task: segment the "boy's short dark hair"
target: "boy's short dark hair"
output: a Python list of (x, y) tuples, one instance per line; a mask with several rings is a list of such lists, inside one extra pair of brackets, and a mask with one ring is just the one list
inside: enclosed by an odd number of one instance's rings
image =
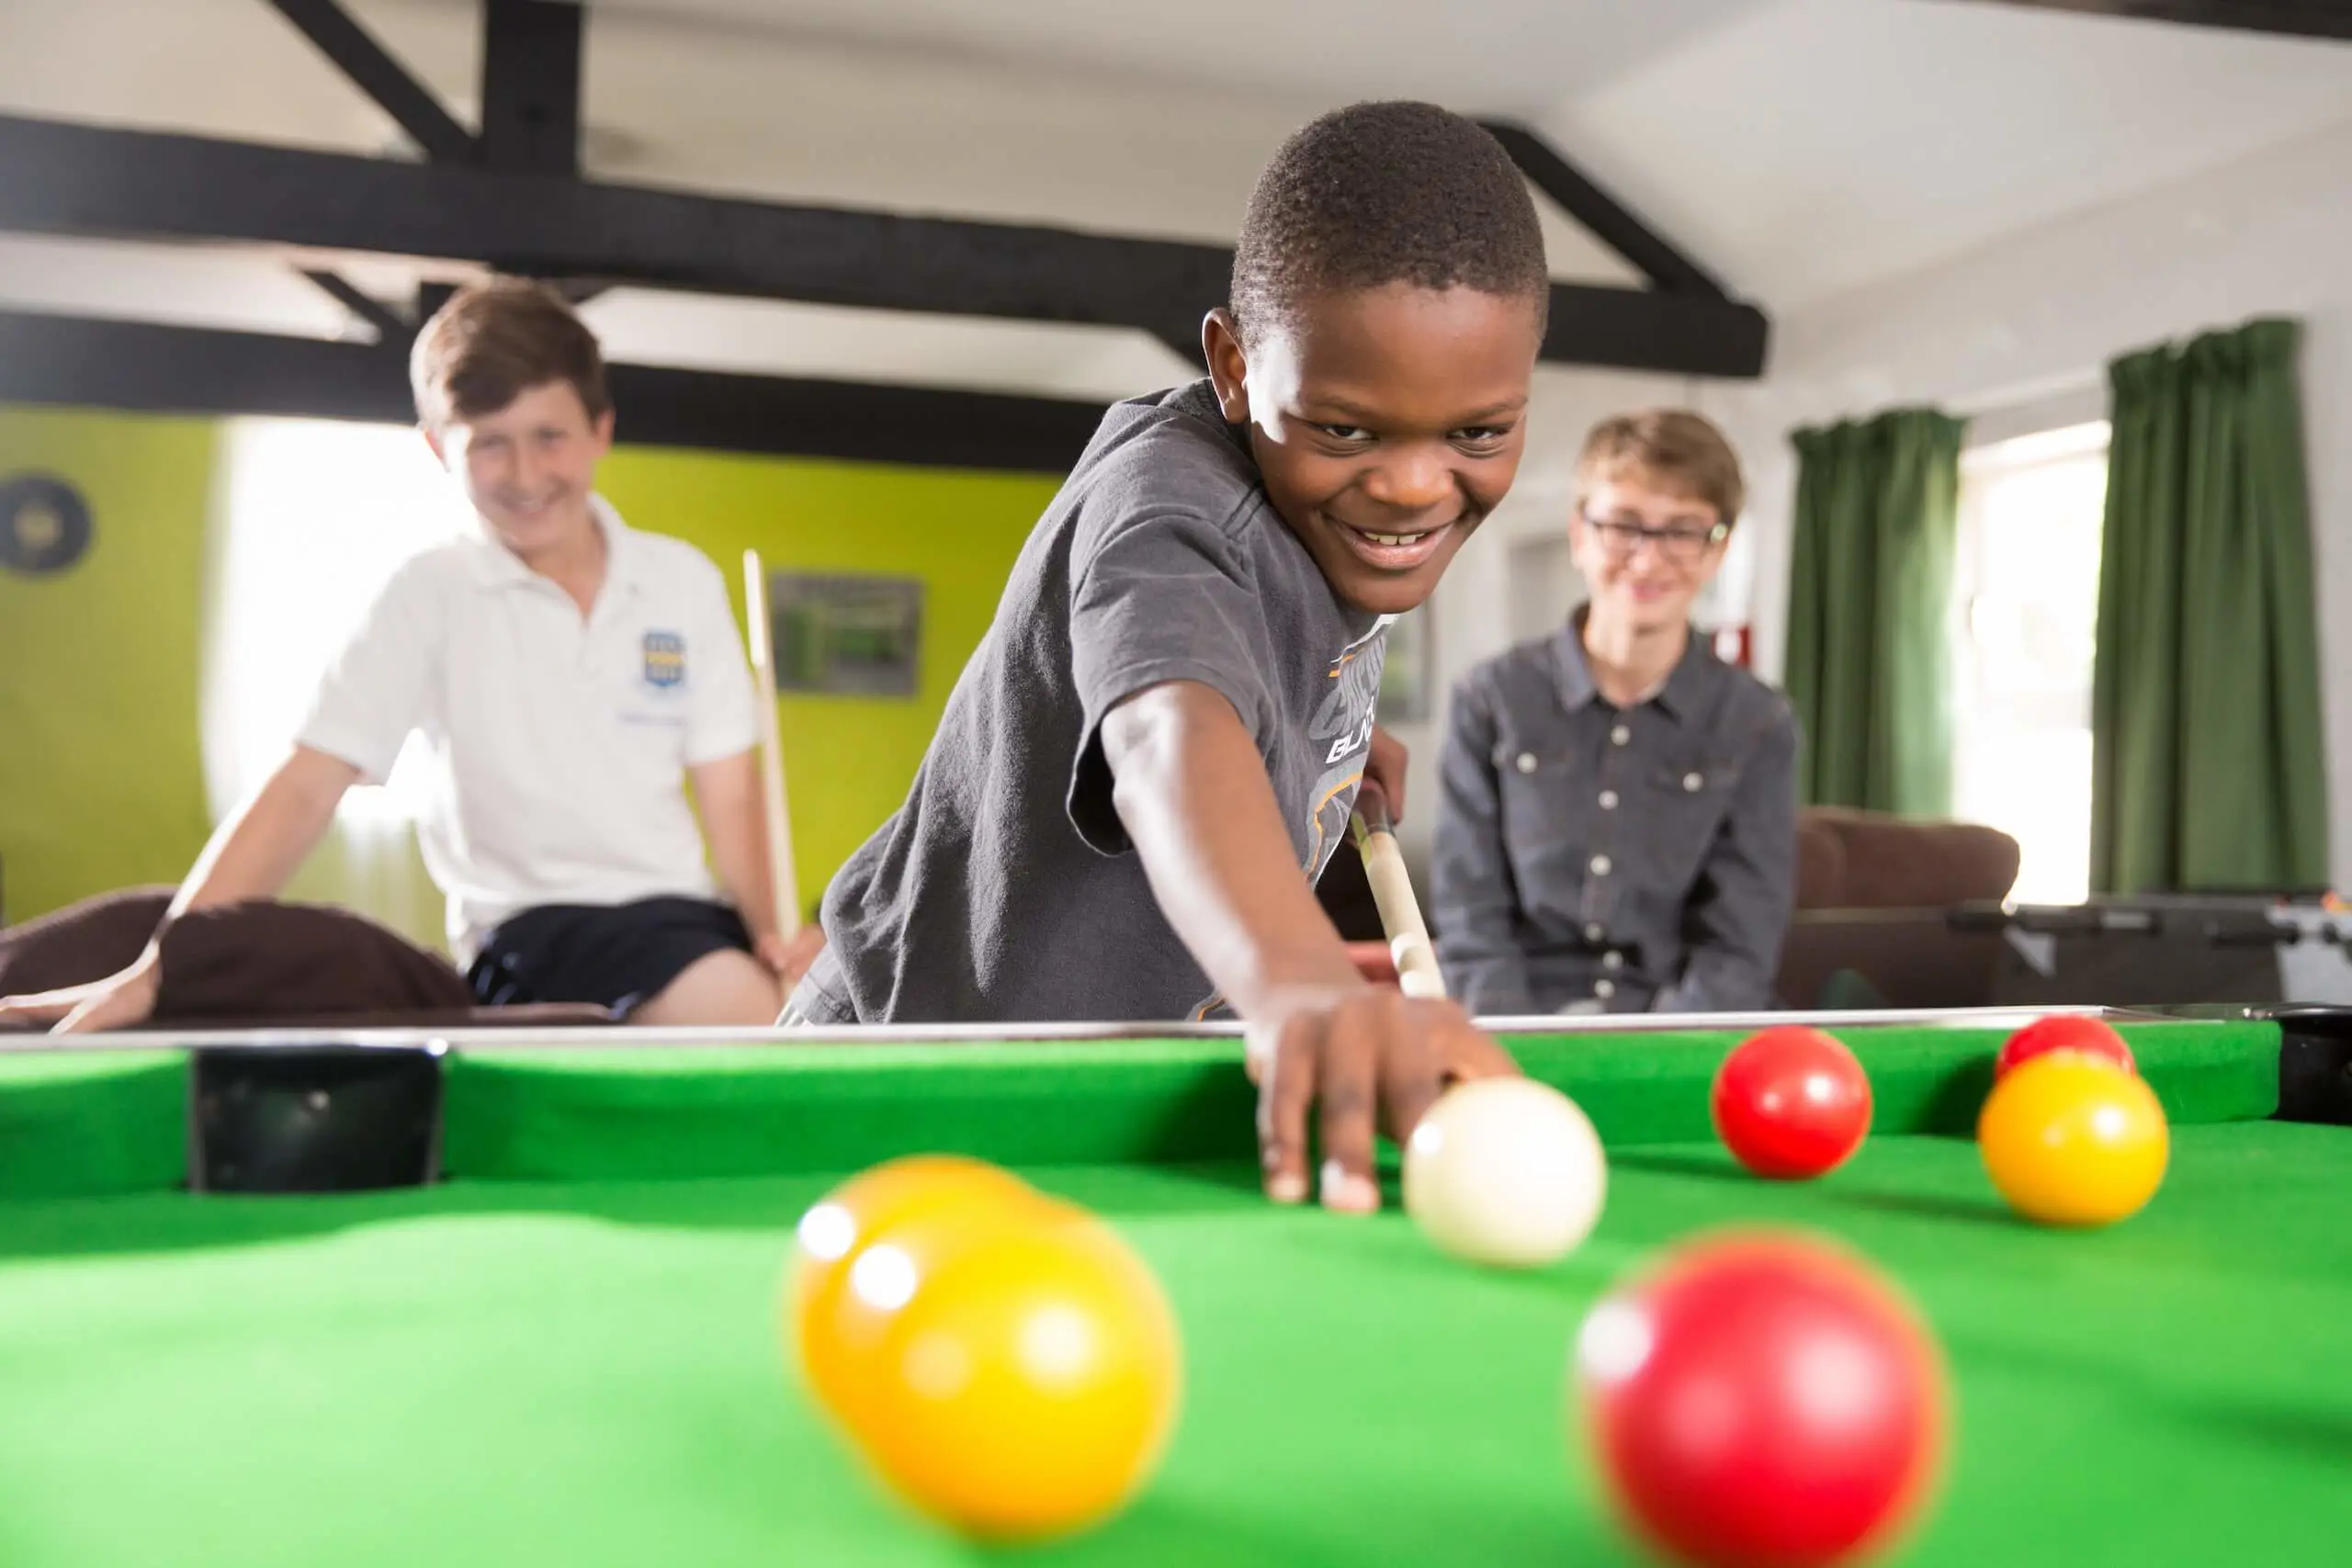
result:
[(412, 387), (419, 422), (431, 428), (493, 413), (532, 388), (561, 380), (571, 384), (593, 421), (612, 407), (597, 339), (565, 300), (546, 287), (525, 279), (501, 278), (461, 288), (425, 322), (410, 355)]
[(1522, 176), (1498, 141), (1476, 123), (1432, 104), (1408, 101), (1363, 102), (1325, 114), (1287, 139), (1260, 176), (1241, 228), (1230, 282), (1230, 307), (1245, 344), (1305, 296), (1329, 290), (1374, 288), (1400, 282), (1433, 290), (1463, 286), (1502, 297), (1532, 297), (1541, 313), (1548, 303), (1549, 276), (1541, 229)]

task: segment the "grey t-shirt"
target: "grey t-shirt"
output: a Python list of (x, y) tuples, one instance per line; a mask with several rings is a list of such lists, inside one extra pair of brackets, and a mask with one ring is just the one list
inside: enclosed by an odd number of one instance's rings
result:
[(850, 860), (829, 886), (821, 916), (830, 943), (786, 1012), (814, 1023), (1181, 1020), (1217, 1008), (1210, 982), (1162, 916), (1114, 809), (1099, 726), (1119, 702), (1162, 682), (1196, 681), (1226, 695), (1256, 738), (1304, 874), (1316, 877), (1342, 835), (1367, 752), (1385, 646), (1385, 618), (1343, 605), (1267, 497), (1241, 432), (1225, 423), (1206, 381), (1114, 406), (1018, 558), (992, 625), (958, 681), (906, 802)]

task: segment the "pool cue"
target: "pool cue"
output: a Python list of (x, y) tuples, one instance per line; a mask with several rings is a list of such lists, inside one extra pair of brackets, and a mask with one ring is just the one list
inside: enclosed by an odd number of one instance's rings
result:
[(777, 930), (787, 942), (798, 935), (801, 926), (779, 730), (773, 644), (764, 570), (757, 550), (746, 549), (743, 560), (750, 658), (755, 683), (758, 741), (763, 776), (763, 801), (769, 854), (771, 884)]
[(1395, 837), (1385, 798), (1376, 794), (1370, 801), (1360, 793), (1352, 820), (1354, 837), (1398, 973), (1400, 989), (1410, 998), (1444, 998), (1445, 987), (1401, 851)]

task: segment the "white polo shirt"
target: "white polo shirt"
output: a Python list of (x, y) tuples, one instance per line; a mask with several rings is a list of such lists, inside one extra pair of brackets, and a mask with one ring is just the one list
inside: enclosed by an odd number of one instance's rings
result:
[(424, 861), (448, 899), (448, 934), (460, 964), (469, 963), (491, 927), (523, 909), (548, 904), (613, 905), (662, 895), (712, 896), (700, 829), (683, 793), (686, 768), (749, 750), (756, 744), (755, 695), (720, 572), (693, 546), (630, 529), (600, 497), (591, 506), (608, 545), (605, 579), (590, 614), (483, 531), (424, 551), (399, 569), (323, 681), (299, 742), (352, 763), (370, 784), (383, 782), (411, 731), (423, 732), (434, 761), (430, 807), (419, 829)]

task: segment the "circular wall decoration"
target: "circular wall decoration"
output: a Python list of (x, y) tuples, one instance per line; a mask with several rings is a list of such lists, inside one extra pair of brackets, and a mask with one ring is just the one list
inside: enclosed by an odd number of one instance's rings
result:
[(47, 474), (23, 473), (0, 479), (0, 566), (28, 575), (44, 575), (65, 570), (83, 558), (91, 543), (93, 525), (87, 504), (76, 488), (61, 479)]

